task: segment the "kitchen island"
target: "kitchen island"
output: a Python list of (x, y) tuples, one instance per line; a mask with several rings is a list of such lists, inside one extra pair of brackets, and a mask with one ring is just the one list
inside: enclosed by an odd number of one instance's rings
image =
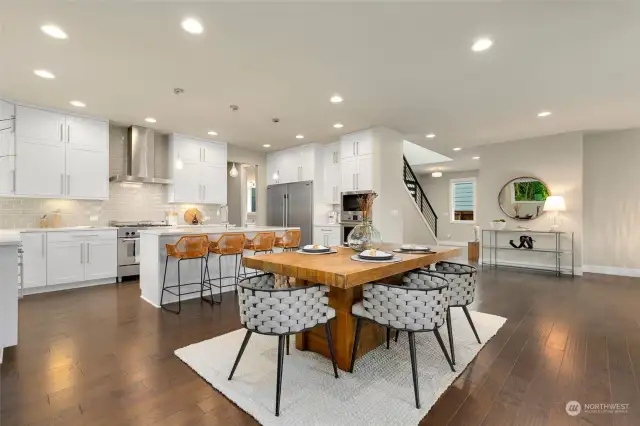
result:
[(21, 241), (19, 232), (10, 231), (2, 231), (0, 234), (0, 275), (2, 278), (0, 281), (0, 364), (2, 361), (2, 356), (4, 348), (16, 345), (18, 341), (18, 251)]
[[(244, 233), (248, 238), (252, 238), (259, 232), (275, 232), (276, 236), (281, 236), (285, 230), (300, 228), (296, 227), (280, 227), (264, 226), (242, 227), (228, 227), (217, 225), (205, 226), (201, 225), (165, 228), (153, 228), (140, 231), (140, 278), (141, 298), (152, 305), (159, 308), (162, 293), (166, 254), (166, 244), (175, 244), (182, 236), (204, 234), (208, 235), (209, 241), (216, 241), (223, 233)], [(199, 284), (182, 285), (181, 292), (186, 293), (200, 289), (201, 262), (198, 258), (194, 260), (183, 260), (180, 267), (182, 283), (197, 283)], [(225, 256), (222, 260), (222, 276), (232, 276), (237, 265), (234, 256)], [(170, 259), (166, 274), (167, 286), (177, 284), (177, 266), (175, 260)], [(211, 255), (208, 263), (210, 275), (212, 279), (219, 276), (219, 271), (217, 255)], [(177, 302), (177, 297), (165, 291), (163, 303)], [(182, 296), (182, 300), (200, 297), (199, 293)], [(223, 279), (223, 285), (234, 284), (234, 279)], [(225, 287), (222, 291), (233, 291), (233, 287)]]

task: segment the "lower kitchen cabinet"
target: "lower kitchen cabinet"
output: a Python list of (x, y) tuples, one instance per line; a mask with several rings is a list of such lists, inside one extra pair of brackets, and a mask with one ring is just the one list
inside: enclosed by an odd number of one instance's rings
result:
[(84, 244), (80, 241), (64, 241), (49, 243), (47, 247), (47, 285), (55, 285), (83, 281), (85, 280), (84, 261)]
[(326, 246), (335, 246), (340, 245), (340, 226), (314, 226), (314, 244), (318, 244)]
[(30, 232), (21, 234), (21, 238), (23, 251), (23, 265), (28, 265), (28, 267), (23, 269), (23, 287), (28, 288), (41, 287), (46, 285), (47, 281), (47, 245), (45, 232)]
[(99, 241), (89, 241), (85, 242), (85, 268), (84, 279), (85, 281), (109, 278), (117, 276), (117, 241), (105, 240)]

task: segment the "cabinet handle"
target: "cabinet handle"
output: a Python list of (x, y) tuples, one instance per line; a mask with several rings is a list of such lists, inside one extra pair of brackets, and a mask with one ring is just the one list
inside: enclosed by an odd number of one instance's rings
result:
[(80, 257), (80, 261), (82, 265), (84, 262), (84, 243), (81, 243)]
[(64, 174), (61, 174), (60, 185), (61, 191), (61, 195), (64, 195)]
[[(12, 181), (12, 193), (14, 193), (15, 195), (16, 189), (16, 171), (14, 168), (12, 171), (11, 169)], [(15, 165), (14, 166), (15, 168)]]
[(46, 246), (45, 239), (45, 235), (43, 232), (41, 236), (42, 250), (42, 256), (44, 259), (45, 255), (45, 244)]
[(71, 124), (67, 125), (67, 143), (70, 143), (70, 125)]
[(356, 147), (355, 146), (355, 142), (353, 142), (352, 145), (352, 152), (355, 157), (356, 154), (356, 150), (355, 152)]
[(91, 263), (91, 258), (90, 253), (91, 255), (90, 248), (90, 243), (86, 243), (87, 257), (87, 263)]
[(63, 142), (64, 142), (63, 129), (63, 125), (64, 124), (60, 123), (60, 141)]
[(357, 173), (355, 174), (356, 180), (356, 189), (359, 189), (359, 173)]
[(356, 154), (359, 155), (359, 141), (356, 141)]
[(206, 148), (204, 148), (202, 149), (203, 153), (203, 162), (206, 162)]
[(66, 191), (67, 189), (67, 195), (70, 195), (70, 175), (67, 175), (67, 186)]

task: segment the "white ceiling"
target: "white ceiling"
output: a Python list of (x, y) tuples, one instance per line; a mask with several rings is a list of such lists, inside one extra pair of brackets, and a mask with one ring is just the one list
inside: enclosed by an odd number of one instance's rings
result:
[[(86, 102), (85, 114), (105, 117), (123, 124), (143, 124), (146, 116), (156, 117), (155, 130), (207, 137), (207, 130), (217, 130), (220, 140), (252, 148), (269, 142), (272, 150), (307, 142), (331, 142), (343, 134), (377, 125), (396, 129), (411, 141), (453, 158), (467, 160), (476, 145), (574, 130), (620, 128), (640, 125), (640, 54), (640, 5), (629, 2), (459, 2), (420, 4), (324, 3), (302, 4), (228, 4), (133, 2), (28, 2), (3, 0), (0, 6), (0, 96), (62, 109), (74, 109), (67, 103), (74, 98)], [(199, 37), (185, 33), (179, 25), (184, 16), (198, 16), (206, 30)], [(68, 41), (53, 40), (40, 32), (40, 25), (58, 23), (69, 35)], [(477, 36), (491, 36), (495, 47), (480, 54), (469, 49)], [(44, 80), (32, 75), (35, 68), (46, 68), (56, 75), (56, 80)], [(342, 105), (332, 105), (328, 99), (337, 92), (346, 100)], [(551, 110), (553, 115), (543, 119), (535, 117), (540, 110)], [(186, 92), (177, 99), (172, 88), (182, 87)], [(435, 140), (423, 137), (427, 131), (437, 133)], [(333, 129), (334, 122), (344, 122), (344, 129)], [(230, 103), (241, 106), (237, 113), (229, 109)], [(271, 123), (272, 116), (282, 119), (278, 125)], [(306, 135), (302, 141), (294, 138), (298, 133)], [(453, 153), (454, 145), (465, 149)]]

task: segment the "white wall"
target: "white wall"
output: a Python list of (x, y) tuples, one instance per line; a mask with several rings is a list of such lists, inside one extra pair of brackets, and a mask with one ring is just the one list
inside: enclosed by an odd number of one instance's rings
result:
[[(469, 170), (471, 171), (453, 172), (443, 172), (442, 176), (438, 178), (432, 178), (429, 174), (418, 175), (419, 181), (438, 217), (438, 240), (441, 242), (449, 241), (466, 243), (473, 240), (474, 235), (473, 228), (479, 222), (473, 223), (451, 223), (450, 210), (450, 191), (451, 179), (474, 178), (478, 178), (478, 170)], [(477, 204), (480, 204), (480, 198), (476, 197)]]
[(228, 161), (247, 164), (256, 166), (255, 170), (257, 190), (256, 195), (257, 199), (256, 225), (266, 225), (267, 199), (266, 186), (267, 188), (266, 161), (266, 153), (258, 151), (249, 150), (232, 145), (228, 145)]
[(612, 272), (636, 275), (640, 274), (640, 241), (638, 229), (640, 221), (640, 179), (638, 179), (638, 170), (640, 163), (640, 129), (606, 132), (584, 136), (584, 262), (588, 270), (595, 272)]
[[(513, 228), (519, 225), (526, 225), (535, 230), (549, 230), (551, 222), (549, 213), (538, 219), (523, 222), (510, 219), (501, 210), (497, 201), (498, 195), (503, 185), (513, 178), (524, 176), (536, 177), (547, 183), (553, 195), (563, 195), (566, 201), (567, 211), (562, 214), (561, 230), (575, 232), (575, 266), (582, 267), (583, 215), (583, 134), (578, 132), (552, 136), (488, 145), (480, 150), (480, 170), (478, 176), (478, 224), (484, 229), (488, 228), (491, 220), (503, 217), (508, 223), (508, 228)], [(553, 254), (543, 253), (523, 253), (502, 251), (499, 258), (505, 262), (522, 263), (532, 263), (540, 265), (554, 266)], [(535, 235), (536, 247), (550, 247), (550, 237)], [(566, 258), (562, 260), (562, 266), (570, 266), (570, 259)], [(503, 245), (509, 244), (507, 240), (499, 242)]]

